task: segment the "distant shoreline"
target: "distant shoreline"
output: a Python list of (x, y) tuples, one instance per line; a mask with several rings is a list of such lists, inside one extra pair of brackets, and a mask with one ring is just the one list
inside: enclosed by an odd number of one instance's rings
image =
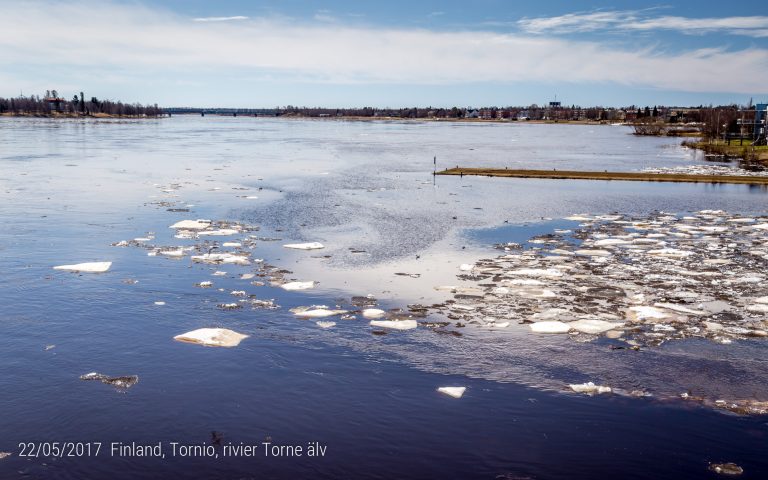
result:
[(63, 119), (129, 119), (155, 119), (167, 117), (167, 115), (150, 116), (142, 115), (131, 115), (109, 114), (102, 113), (90, 114), (81, 114), (61, 113), (51, 114), (29, 113), (17, 113), (6, 112), (0, 113), (0, 117), (15, 118), (40, 118)]
[[(613, 125), (630, 126), (632, 125), (620, 122), (616, 122), (589, 120), (521, 120), (499, 119), (465, 118), (428, 117), (418, 118), (414, 118), (391, 116), (380, 116), (376, 117), (366, 116), (313, 116), (291, 115), (261, 115), (245, 114), (241, 113), (236, 115), (219, 113), (206, 113), (204, 116), (219, 117), (285, 119), (286, 120), (307, 120), (330, 121), (359, 121), (364, 122), (387, 121), (418, 122), (444, 122), (453, 123), (460, 122), (483, 123), (518, 124), (565, 124), (588, 125)], [(203, 116), (199, 113), (174, 113), (166, 116)]]

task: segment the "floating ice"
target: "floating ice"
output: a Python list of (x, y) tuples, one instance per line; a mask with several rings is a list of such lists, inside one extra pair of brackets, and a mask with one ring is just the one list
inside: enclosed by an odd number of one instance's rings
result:
[(536, 333), (550, 333), (554, 334), (567, 333), (570, 329), (569, 325), (563, 322), (557, 321), (544, 321), (540, 322), (529, 324), (531, 330)]
[(625, 323), (617, 323), (594, 319), (583, 319), (567, 323), (567, 325), (572, 329), (582, 333), (593, 334), (597, 334), (618, 328), (623, 327)]
[(591, 256), (608, 256), (612, 255), (612, 252), (606, 250), (592, 249), (581, 249), (574, 252), (576, 255)]
[(362, 314), (364, 318), (373, 319), (381, 318), (387, 314), (387, 312), (383, 310), (375, 308), (367, 308), (362, 311)]
[(113, 262), (88, 262), (84, 263), (69, 265), (62, 265), (53, 267), (54, 270), (62, 270), (74, 272), (93, 273), (102, 273), (107, 272), (110, 268)]
[(330, 321), (317, 321), (316, 324), (320, 327), (325, 329), (330, 328), (336, 326), (336, 322)]
[(228, 236), (235, 235), (241, 233), (241, 231), (236, 229), (231, 229), (226, 228), (222, 229), (218, 229), (198, 232), (198, 236)]
[(251, 263), (247, 256), (231, 254), (229, 253), (209, 253), (192, 257), (190, 258), (195, 262), (202, 263), (223, 264), (227, 264), (250, 265)]
[(91, 372), (80, 376), (80, 379), (88, 381), (93, 380), (100, 381), (103, 383), (111, 385), (119, 389), (127, 389), (138, 383), (139, 379), (138, 375), (119, 376), (115, 377), (109, 376), (95, 372)]
[(305, 282), (298, 281), (290, 282), (279, 285), (282, 289), (291, 291), (296, 290), (303, 290), (310, 289), (314, 288), (316, 283), (313, 281), (303, 281)]
[(244, 339), (250, 336), (241, 334), (232, 330), (221, 328), (202, 328), (174, 336), (174, 340), (182, 342), (199, 344), (204, 346), (219, 347), (235, 347)]
[(305, 243), (286, 244), (282, 246), (285, 248), (296, 249), (301, 250), (305, 250), (324, 249), (324, 244), (317, 242), (309, 242)]
[(314, 308), (316, 309), (311, 309), (300, 311), (295, 312), (294, 315), (303, 317), (312, 318), (320, 318), (339, 315), (350, 313), (346, 310), (338, 310), (323, 308)]
[(211, 223), (209, 220), (182, 220), (168, 227), (174, 229), (193, 230), (203, 230), (209, 227)]
[(588, 382), (583, 384), (570, 384), (569, 386), (574, 392), (579, 393), (594, 394), (611, 393), (612, 391), (611, 387), (596, 385), (592, 382)]
[(709, 466), (709, 470), (716, 473), (721, 475), (732, 476), (737, 476), (743, 474), (743, 468), (738, 465), (734, 463), (723, 463), (717, 464), (712, 462)]
[(413, 329), (417, 328), (417, 322), (414, 320), (371, 320), (369, 325), (373, 326), (393, 329), (402, 330), (406, 330)]
[(462, 397), (466, 390), (466, 387), (440, 387), (436, 390), (439, 392), (454, 398), (458, 399)]
[(521, 276), (538, 277), (563, 277), (563, 272), (559, 270), (555, 269), (518, 269), (506, 272), (505, 275)]

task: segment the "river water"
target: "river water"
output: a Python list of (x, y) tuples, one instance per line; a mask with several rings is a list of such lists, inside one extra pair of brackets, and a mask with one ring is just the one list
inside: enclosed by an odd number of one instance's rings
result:
[[(655, 211), (682, 213), (708, 209), (755, 215), (766, 214), (766, 190), (749, 186), (442, 177), (432, 178), (433, 158), (439, 168), (462, 166), (625, 171), (709, 163), (673, 139), (636, 137), (622, 126), (323, 121), (183, 116), (147, 121), (0, 119), (0, 245), (5, 273), (0, 278), (0, 364), (3, 368), (0, 402), (0, 451), (13, 454), (0, 460), (0, 478), (458, 478), (707, 478), (709, 462), (734, 462), (745, 468), (744, 478), (766, 478), (766, 418), (728, 415), (689, 403), (661, 400), (688, 390), (711, 396), (768, 399), (766, 340), (747, 340), (724, 346), (701, 340), (670, 343), (635, 355), (610, 353), (598, 343), (576, 343), (559, 336), (538, 336), (517, 325), (492, 333), (468, 329), (463, 336), (439, 335), (427, 328), (376, 336), (361, 317), (326, 330), (292, 315), (289, 308), (316, 304), (348, 306), (351, 295), (374, 295), (383, 309), (450, 299), (434, 286), (457, 284), (458, 265), (498, 255), (492, 243), (517, 241), (571, 225), (561, 219), (573, 213), (647, 215)], [(320, 282), (316, 289), (293, 293), (239, 279), (253, 268), (227, 265), (224, 276), (212, 277), (213, 268), (181, 259), (150, 257), (145, 249), (110, 246), (115, 242), (154, 234), (157, 245), (182, 245), (168, 226), (182, 219), (234, 220), (261, 227), (257, 235), (282, 241), (257, 241), (253, 254), (301, 279)], [(172, 336), (208, 325), (224, 327), (251, 335), (236, 348), (220, 349), (173, 342)], [(98, 456), (21, 458), (20, 442), (102, 442)], [(187, 445), (259, 444), (258, 455), (220, 458), (173, 456), (171, 442)], [(578, 396), (565, 391), (565, 384), (587, 381), (649, 389), (656, 397)], [(216, 304), (233, 301), (231, 290), (242, 290), (281, 305), (280, 309), (222, 311)], [(264, 457), (264, 442), (295, 447), (317, 441), (328, 448), (323, 456)], [(163, 444), (164, 459), (110, 455), (110, 442)], [(107, 274), (81, 275), (51, 270), (54, 265), (111, 260), (113, 267)], [(138, 375), (139, 383), (125, 391), (78, 377), (92, 371), (113, 375)], [(326, 249), (309, 252), (286, 250), (282, 243), (320, 240)], [(435, 388), (448, 385), (469, 387), (461, 400), (440, 395)], [(215, 288), (197, 289), (193, 284), (212, 279)]]

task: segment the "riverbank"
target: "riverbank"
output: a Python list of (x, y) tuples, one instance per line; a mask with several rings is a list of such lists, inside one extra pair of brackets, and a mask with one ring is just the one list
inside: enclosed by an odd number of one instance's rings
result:
[(0, 117), (23, 118), (40, 118), (63, 119), (79, 119), (83, 118), (108, 119), (123, 119), (128, 118), (137, 119), (148, 118), (154, 119), (166, 117), (164, 115), (151, 116), (143, 115), (125, 115), (101, 113), (90, 114), (68, 113), (51, 113), (47, 114), (35, 113), (19, 113), (6, 112), (0, 113)]
[(702, 151), (708, 155), (717, 155), (729, 158), (736, 158), (751, 162), (768, 163), (768, 146), (764, 145), (760, 146), (751, 146), (747, 140), (740, 145), (737, 141), (733, 141), (729, 144), (720, 140), (716, 141), (711, 141), (701, 140), (699, 141), (685, 141), (681, 144), (686, 147)]

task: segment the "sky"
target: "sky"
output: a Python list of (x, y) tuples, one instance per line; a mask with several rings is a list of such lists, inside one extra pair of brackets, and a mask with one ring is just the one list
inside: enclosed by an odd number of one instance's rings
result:
[(768, 8), (763, 0), (731, 2), (682, 1), (653, 4), (648, 2), (471, 0), (389, 0), (385, 2), (341, 0), (316, 1), (302, 0), (0, 0), (0, 96), (41, 95), (52, 88), (68, 98), (83, 90), (86, 96), (167, 106), (232, 107), (320, 106), (331, 107), (469, 107), (544, 104), (555, 99), (569, 105), (591, 106), (743, 104), (768, 101)]

